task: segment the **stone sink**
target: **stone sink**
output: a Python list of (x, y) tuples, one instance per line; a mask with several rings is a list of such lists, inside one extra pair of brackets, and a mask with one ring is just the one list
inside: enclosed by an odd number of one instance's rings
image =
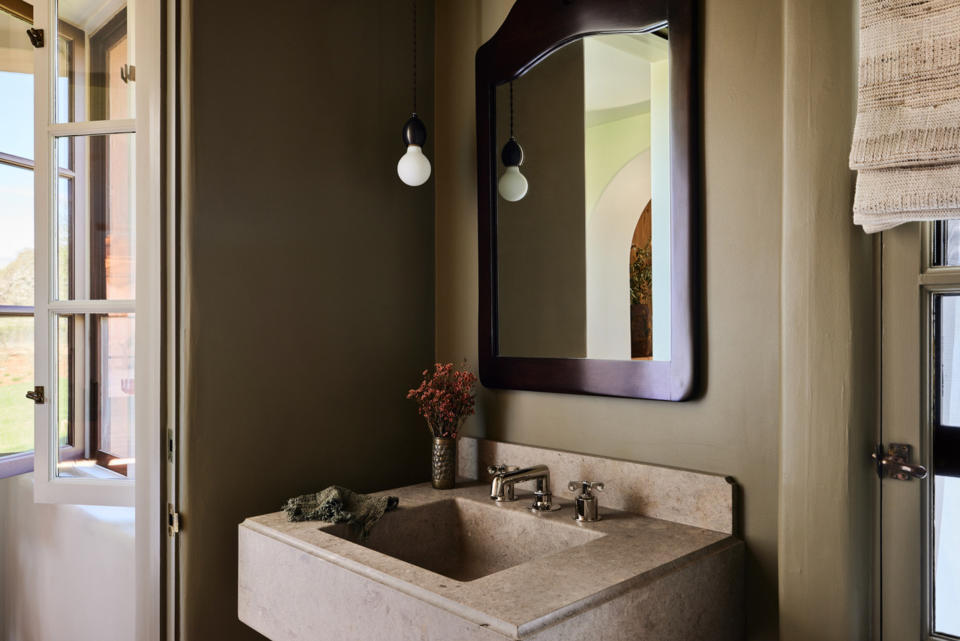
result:
[(518, 502), (496, 503), (489, 499), (489, 483), (469, 482), (453, 490), (438, 491), (425, 484), (385, 491), (400, 498), (400, 508), (384, 515), (365, 542), (358, 542), (345, 526), (311, 522), (289, 523), (282, 512), (249, 518), (239, 526), (239, 618), (273, 641), (502, 641), (507, 638), (546, 641), (665, 639), (727, 641), (742, 638), (742, 585), (743, 543), (729, 534), (601, 506), (602, 521), (584, 524), (574, 522), (572, 500), (554, 495), (560, 511), (536, 514), (528, 510), (532, 495), (517, 485)]
[(360, 541), (345, 524), (325, 526), (320, 530), (378, 552), (460, 582), (469, 582), (539, 558), (556, 554), (587, 543), (606, 534), (599, 531), (579, 526), (571, 519), (562, 520), (540, 519), (520, 511), (500, 509), (500, 505), (459, 498), (442, 499), (390, 513), (374, 528), (366, 541)]

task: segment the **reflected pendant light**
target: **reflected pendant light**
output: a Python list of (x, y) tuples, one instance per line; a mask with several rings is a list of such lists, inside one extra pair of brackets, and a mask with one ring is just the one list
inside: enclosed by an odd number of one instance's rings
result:
[(523, 150), (514, 135), (514, 105), (513, 84), (511, 80), (509, 89), (510, 95), (510, 136), (501, 153), (501, 159), (506, 169), (498, 181), (498, 191), (501, 197), (510, 202), (520, 201), (526, 194), (528, 190), (528, 182), (519, 169), (523, 162)]
[(402, 130), (402, 141), (406, 147), (406, 151), (397, 164), (397, 172), (402, 182), (409, 186), (418, 186), (423, 184), (429, 179), (431, 172), (431, 165), (422, 148), (426, 140), (426, 127), (416, 112), (417, 56), (417, 37), (416, 0), (412, 0), (413, 12), (413, 109), (411, 117), (405, 123)]

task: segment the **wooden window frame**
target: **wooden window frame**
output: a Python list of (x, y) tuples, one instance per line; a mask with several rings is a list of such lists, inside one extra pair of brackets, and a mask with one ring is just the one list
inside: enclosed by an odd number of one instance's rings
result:
[[(107, 195), (109, 175), (108, 135), (90, 137), (90, 251), (89, 298), (106, 301), (106, 252), (108, 205)], [(125, 7), (90, 36), (90, 115), (92, 120), (109, 120), (109, 77), (107, 62), (109, 51), (128, 36), (127, 11)], [(88, 413), (90, 457), (100, 466), (124, 476), (128, 475), (127, 465), (112, 465), (119, 457), (103, 449), (103, 432), (101, 422), (101, 343), (100, 338), (104, 315), (90, 315), (88, 332), (89, 358)]]

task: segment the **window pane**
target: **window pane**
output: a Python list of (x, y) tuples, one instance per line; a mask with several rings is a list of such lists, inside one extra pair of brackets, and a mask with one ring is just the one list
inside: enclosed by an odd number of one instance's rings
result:
[(948, 220), (935, 222), (935, 231), (934, 235), (936, 247), (934, 247), (934, 257), (933, 264), (939, 266), (956, 266), (960, 265), (960, 220)]
[(960, 295), (945, 295), (940, 297), (939, 326), (937, 334), (940, 368), (939, 378), (940, 396), (940, 424), (960, 427)]
[(71, 440), (74, 411), (73, 405), (74, 399), (71, 373), (74, 369), (74, 365), (72, 344), (75, 325), (73, 317), (59, 317), (58, 322), (58, 345), (66, 346), (66, 349), (58, 350), (58, 414), (57, 418), (58, 428), (58, 441), (61, 446), (67, 445)]
[[(57, 290), (60, 299), (131, 300), (135, 298), (135, 222), (132, 184), (134, 155), (133, 134), (115, 134), (74, 138), (75, 157), (77, 168), (72, 178), (62, 174), (58, 184), (57, 204), (58, 285)], [(85, 247), (74, 239), (87, 239)]]
[[(32, 160), (34, 155), (33, 130), (33, 61), (34, 51), (25, 33), (29, 23), (0, 11), (0, 115), (0, 152)], [(0, 196), (0, 203), (4, 201)]]
[(62, 175), (65, 173), (69, 175), (72, 171), (74, 167), (73, 159), (74, 155), (73, 150), (73, 139), (69, 138), (57, 138), (57, 157), (59, 164), (59, 171)]
[(135, 339), (133, 315), (110, 315), (96, 318), (99, 350), (99, 384), (100, 438), (99, 449), (105, 453), (120, 458), (132, 457), (132, 439), (134, 419), (134, 341)]
[[(57, 122), (133, 118), (133, 111), (135, 82), (124, 81), (122, 68), (130, 63), (127, 54), (127, 5), (123, 2), (119, 11), (104, 12), (102, 0), (74, 0), (58, 2), (60, 46), (57, 69)], [(111, 9), (118, 6), (110, 2)]]
[(33, 171), (16, 164), (33, 158), (33, 50), (25, 33), (30, 23), (0, 11), (0, 159), (6, 158), (6, 163), (0, 161), (0, 307), (25, 307), (18, 316), (0, 315), (0, 456), (32, 450), (34, 441), (34, 404), (24, 396), (34, 386), (34, 352), (32, 307), (34, 303)]
[(72, 298), (73, 294), (71, 287), (74, 280), (73, 276), (74, 268), (71, 258), (73, 254), (74, 224), (74, 206), (75, 198), (72, 178), (58, 177), (57, 208), (58, 223), (57, 228), (58, 276), (58, 298), (64, 300)]
[(936, 500), (934, 520), (935, 536), (933, 553), (935, 568), (935, 631), (960, 637), (960, 611), (957, 607), (960, 602), (960, 536), (960, 478), (937, 476), (934, 483)]
[(82, 47), (82, 43), (76, 43), (63, 35), (58, 36), (56, 91), (58, 99), (56, 102), (57, 122), (69, 122), (73, 120), (76, 100), (74, 94), (74, 88), (71, 82), (74, 68), (74, 52)]
[(34, 439), (34, 404), (25, 397), (25, 393), (33, 387), (34, 347), (33, 342), (34, 321), (32, 317), (0, 317), (0, 456), (8, 454), (32, 450)]
[(34, 306), (34, 277), (33, 174), (31, 170), (0, 163), (0, 306)]
[(58, 360), (60, 373), (57, 392), (60, 439), (64, 443), (69, 432), (70, 417), (85, 417), (86, 425), (75, 425), (74, 429), (89, 433), (89, 455), (73, 461), (63, 457), (58, 464), (58, 475), (62, 477), (96, 476), (102, 478), (133, 478), (134, 413), (135, 409), (134, 359), (135, 326), (133, 314), (78, 314), (58, 317)]
[(937, 632), (960, 637), (960, 610), (956, 607), (960, 600), (960, 530), (960, 478), (952, 476), (960, 466), (956, 452), (951, 452), (951, 435), (960, 429), (960, 294), (944, 294), (934, 298), (936, 314), (935, 341), (938, 362), (939, 414), (933, 440), (935, 449), (933, 458), (935, 462), (933, 510), (934, 546), (931, 554), (933, 563), (934, 620), (933, 627)]
[(130, 104), (131, 93), (129, 89), (134, 85), (130, 83), (124, 83), (120, 71), (127, 62), (127, 38), (125, 36), (106, 48), (106, 63), (108, 71), (108, 90), (106, 103), (107, 111), (106, 117), (118, 118), (127, 117), (131, 113)]

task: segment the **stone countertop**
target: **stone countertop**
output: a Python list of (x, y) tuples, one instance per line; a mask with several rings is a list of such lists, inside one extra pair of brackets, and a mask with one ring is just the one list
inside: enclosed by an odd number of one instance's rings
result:
[[(249, 518), (241, 524), (245, 527), (436, 606), (509, 637), (520, 638), (615, 597), (686, 564), (743, 543), (728, 534), (660, 520), (603, 507), (601, 494), (601, 521), (582, 524), (574, 522), (572, 501), (554, 498), (563, 510), (535, 515), (527, 510), (533, 494), (517, 489), (518, 502), (496, 503), (489, 499), (489, 484), (469, 481), (452, 490), (435, 490), (427, 483), (376, 493), (399, 496), (401, 510), (450, 499), (476, 501), (503, 510), (518, 511), (531, 519), (531, 530), (539, 518), (571, 528), (585, 528), (604, 535), (558, 553), (545, 555), (471, 581), (461, 582), (351, 542), (320, 529), (328, 525), (317, 522), (288, 522), (283, 511)], [(519, 540), (516, 545), (536, 545), (535, 536), (528, 541)]]

